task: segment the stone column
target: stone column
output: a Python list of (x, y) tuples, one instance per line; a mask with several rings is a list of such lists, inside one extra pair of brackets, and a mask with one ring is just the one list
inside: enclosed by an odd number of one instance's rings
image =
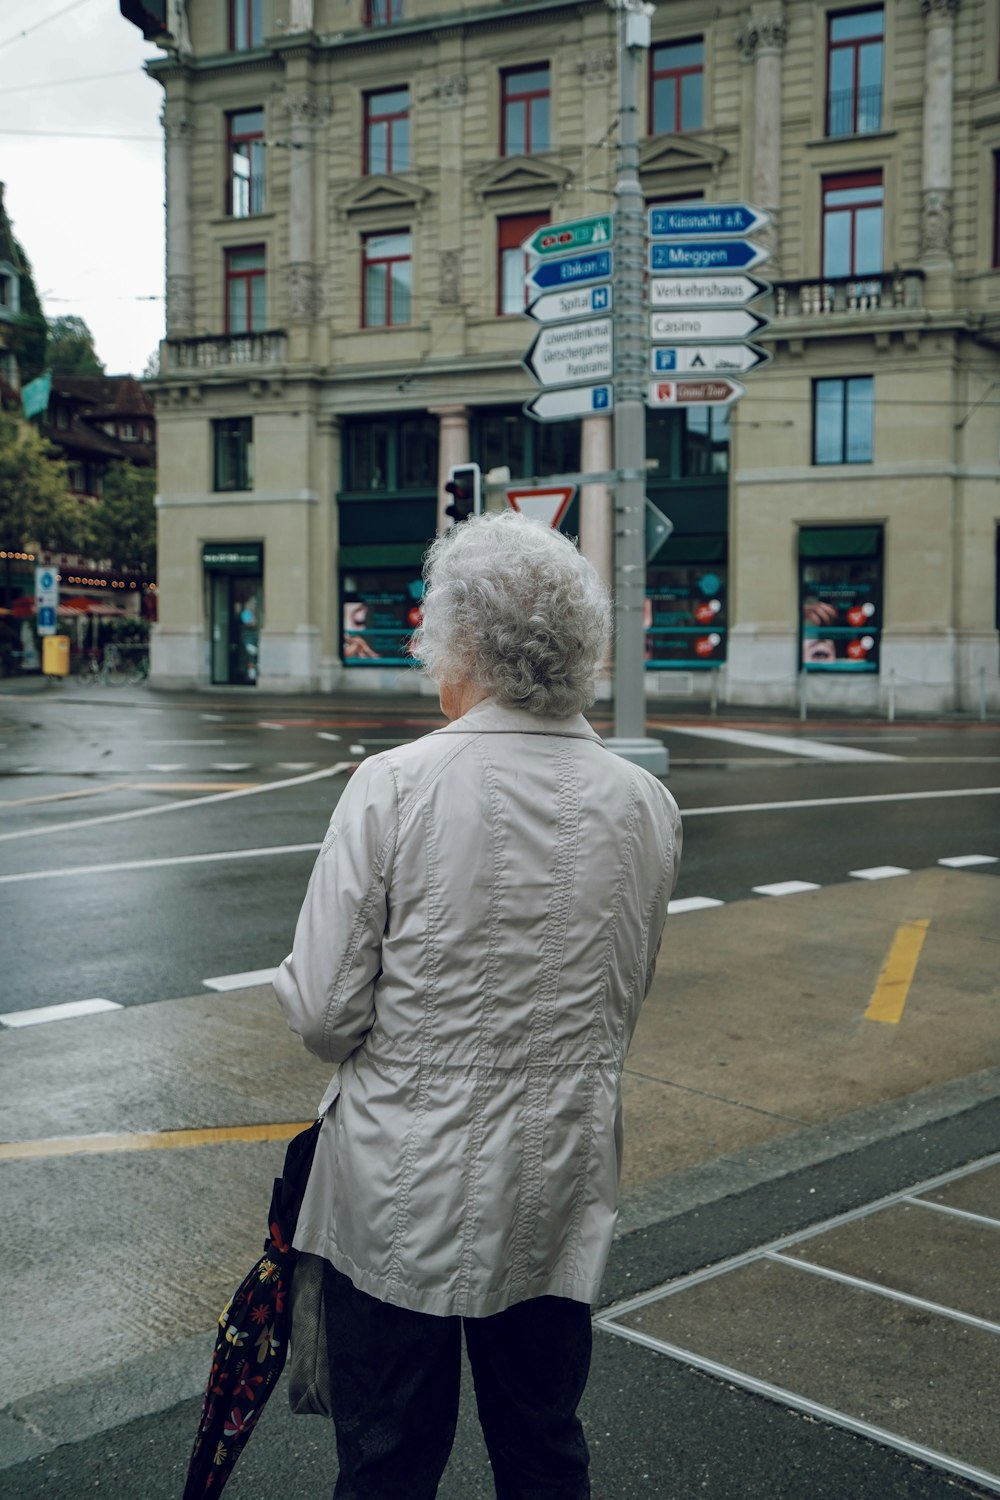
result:
[[(580, 550), (591, 563), (610, 590), (613, 584), (612, 510), (611, 493), (607, 484), (593, 484), (581, 486), (579, 519), (580, 531)], [(595, 415), (582, 418), (580, 467), (582, 472), (602, 472), (612, 468), (612, 422), (610, 416)]]
[(437, 524), (438, 534), (444, 533), (450, 523), (445, 513), (445, 507), (450, 499), (444, 489), (450, 467), (469, 461), (469, 439), (468, 408), (462, 404), (429, 408), (430, 414), (438, 416), (440, 425)]
[(961, 0), (921, 0), (926, 26), (924, 76), (921, 243), (921, 263), (927, 269), (952, 269), (952, 124), (954, 89), (954, 24)]
[(322, 290), (315, 264), (313, 179), (315, 130), (328, 115), (328, 104), (307, 91), (288, 92), (283, 99), (283, 108), (288, 121), (289, 189), (287, 287), (287, 315), (289, 323), (311, 323), (322, 312)]
[(781, 57), (787, 35), (780, 1), (765, 0), (759, 4), (752, 4), (748, 19), (737, 39), (743, 60), (753, 65), (753, 140), (750, 197), (753, 204), (768, 211), (773, 221), (768, 229), (756, 233), (755, 238), (770, 246), (773, 255), (764, 272), (768, 277), (777, 275), (780, 243), (781, 119)]
[(191, 200), (191, 161), (193, 128), (186, 102), (167, 102), (161, 115), (165, 137), (166, 217), (166, 330), (168, 338), (184, 337), (194, 332), (193, 246)]

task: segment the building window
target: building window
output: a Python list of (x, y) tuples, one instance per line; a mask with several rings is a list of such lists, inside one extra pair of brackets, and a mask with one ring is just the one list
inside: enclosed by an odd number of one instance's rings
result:
[(550, 222), (550, 214), (538, 214), (501, 217), (497, 220), (498, 270), (497, 278), (498, 294), (497, 312), (501, 315), (523, 314), (527, 299), (525, 280), (530, 257), (521, 249), (522, 242), (538, 229)]
[(879, 274), (882, 269), (882, 234), (884, 191), (881, 171), (824, 178), (822, 185), (822, 233), (823, 275), (827, 277), (847, 277)]
[(547, 64), (538, 67), (506, 71), (501, 74), (502, 105), (501, 138), (501, 153), (504, 157), (535, 154), (550, 150), (550, 72)]
[(725, 407), (683, 408), (684, 424), (681, 473), (685, 477), (702, 477), (727, 473), (729, 464), (730, 430), (729, 409)]
[(264, 111), (256, 108), (227, 115), (227, 161), (226, 212), (237, 219), (264, 212), (265, 165)]
[(232, 334), (264, 331), (266, 327), (266, 270), (265, 249), (262, 245), (225, 251), (226, 308), (226, 332)]
[(230, 49), (234, 51), (245, 51), (262, 46), (263, 37), (263, 0), (229, 0), (229, 37)]
[(247, 491), (253, 489), (253, 421), (251, 417), (218, 419), (212, 422), (214, 463), (213, 491)]
[(882, 6), (843, 14), (833, 14), (828, 19), (826, 132), (827, 136), (844, 136), (869, 133), (881, 129), (884, 32), (884, 15)]
[(14, 280), (12, 276), (6, 273), (0, 273), (0, 306), (8, 308), (14, 308), (15, 299), (14, 288)]
[(650, 108), (649, 129), (651, 134), (674, 133), (702, 128), (704, 121), (703, 86), (704, 66), (704, 42), (699, 38), (654, 47), (650, 54)]
[(439, 423), (435, 416), (422, 413), (402, 417), (348, 419), (344, 425), (344, 491), (355, 494), (374, 491), (436, 493), (438, 478)]
[(401, 325), (410, 322), (412, 274), (412, 236), (408, 231), (384, 234), (370, 234), (363, 237), (363, 293), (362, 326), (370, 328)]
[(813, 463), (817, 465), (871, 463), (873, 458), (874, 383), (871, 375), (846, 378), (817, 379), (813, 383)]
[(995, 151), (993, 155), (993, 234), (992, 265), (994, 269), (1000, 268), (1000, 151)]
[(806, 672), (872, 673), (878, 671), (882, 614), (883, 530), (881, 526), (803, 527), (799, 533), (800, 629), (800, 662)]
[[(509, 466), (512, 476), (565, 474), (577, 471), (580, 465), (581, 423), (577, 420), (540, 423), (525, 415), (520, 407), (474, 408), (471, 419), (471, 453), (484, 472), (494, 467)], [(578, 508), (575, 500), (560, 522), (560, 529), (570, 534), (577, 523)]]
[(408, 171), (410, 166), (410, 99), (408, 87), (389, 91), (366, 94), (364, 100), (364, 158), (363, 169), (366, 176)]
[(382, 27), (398, 23), (403, 20), (403, 5), (402, 0), (364, 0), (363, 24), (367, 27)]

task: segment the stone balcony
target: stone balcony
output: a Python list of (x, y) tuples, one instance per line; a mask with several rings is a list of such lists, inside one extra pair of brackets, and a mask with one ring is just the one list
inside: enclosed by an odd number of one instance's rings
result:
[(809, 278), (779, 281), (774, 284), (773, 317), (775, 322), (811, 322), (821, 319), (835, 320), (838, 324), (860, 319), (897, 316), (922, 312), (924, 271), (918, 269), (895, 269), (861, 277), (835, 278)]
[(260, 371), (285, 364), (287, 356), (287, 337), (282, 329), (242, 334), (205, 335), (187, 338), (169, 338), (162, 343), (160, 378), (176, 375), (205, 374), (235, 369)]

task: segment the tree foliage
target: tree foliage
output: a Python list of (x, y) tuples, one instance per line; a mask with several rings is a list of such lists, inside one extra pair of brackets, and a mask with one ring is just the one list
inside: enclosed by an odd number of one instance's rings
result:
[(31, 425), (8, 413), (0, 413), (0, 546), (7, 550), (35, 550), (41, 548), (74, 554), (86, 553), (89, 530), (88, 508), (72, 496), (69, 488), (66, 464)]
[(104, 476), (102, 501), (92, 511), (90, 520), (92, 553), (96, 558), (109, 559), (115, 569), (138, 570), (149, 576), (155, 575), (156, 556), (155, 470), (120, 461), (109, 466)]
[(86, 322), (76, 315), (64, 315), (48, 320), (47, 367), (56, 374), (69, 375), (100, 375), (105, 373), (105, 366), (97, 355), (92, 334)]
[(10, 330), (8, 343), (17, 360), (22, 384), (30, 382), (45, 370), (48, 327), (37, 292), (29, 260), (19, 242), (14, 241), (24, 269), (19, 278), (20, 288), (20, 314)]

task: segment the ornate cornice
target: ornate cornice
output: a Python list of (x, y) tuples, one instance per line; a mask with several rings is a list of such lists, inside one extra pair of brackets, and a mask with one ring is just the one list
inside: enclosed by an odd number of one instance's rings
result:
[(564, 190), (570, 179), (570, 172), (565, 168), (541, 158), (529, 156), (514, 156), (492, 163), (471, 178), (471, 186), (478, 200), (510, 194), (540, 191), (552, 196)]
[(743, 62), (753, 62), (760, 56), (769, 53), (782, 53), (787, 39), (787, 27), (780, 12), (765, 16), (751, 15), (744, 26), (737, 35), (736, 39)]
[(953, 22), (960, 7), (961, 0), (922, 0), (922, 12), (925, 19), (932, 18), (939, 21)]
[(439, 78), (432, 86), (432, 95), (438, 99), (442, 108), (450, 108), (461, 107), (464, 103), (468, 88), (468, 80), (466, 74), (453, 74)]
[(365, 178), (356, 183), (336, 200), (336, 205), (341, 215), (348, 216), (376, 210), (396, 210), (411, 213), (419, 209), (428, 196), (427, 190), (415, 183), (390, 175), (380, 175)]

